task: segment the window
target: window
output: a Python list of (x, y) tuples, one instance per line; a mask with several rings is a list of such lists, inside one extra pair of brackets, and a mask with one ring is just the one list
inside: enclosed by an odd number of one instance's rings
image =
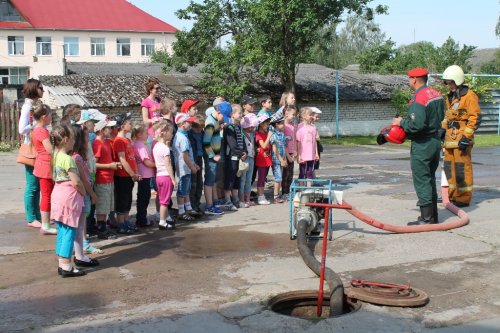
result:
[(78, 56), (79, 54), (79, 41), (78, 37), (64, 37), (64, 52), (65, 56)]
[(154, 39), (143, 39), (145, 38), (141, 39), (141, 55), (144, 56), (151, 56), (154, 51)]
[(36, 37), (36, 54), (39, 55), (52, 55), (51, 44), (51, 37)]
[(8, 36), (8, 49), (9, 55), (24, 55), (24, 37), (22, 36)]
[(105, 56), (105, 38), (91, 38), (91, 55), (94, 56)]
[(25, 84), (28, 78), (28, 72), (27, 68), (10, 68), (9, 71), (10, 71), (9, 80), (9, 84)]
[(0, 68), (0, 84), (7, 85), (9, 82), (9, 70), (6, 68)]
[(120, 56), (129, 56), (131, 55), (131, 51), (130, 38), (117, 38), (117, 55)]

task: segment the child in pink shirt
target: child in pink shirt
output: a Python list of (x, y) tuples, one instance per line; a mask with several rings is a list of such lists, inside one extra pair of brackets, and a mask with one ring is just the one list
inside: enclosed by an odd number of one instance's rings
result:
[(152, 152), (147, 144), (148, 136), (145, 125), (141, 124), (135, 126), (132, 133), (132, 138), (136, 140), (133, 142), (134, 153), (138, 169), (138, 172), (141, 177), (138, 183), (137, 199), (136, 202), (137, 206), (136, 225), (144, 227), (152, 225), (152, 222), (147, 219), (147, 210), (151, 197), (151, 180), (155, 175), (155, 164), (153, 161)]
[[(313, 111), (309, 108), (306, 107), (301, 109), (301, 113), (303, 121), (303, 125), (298, 130), (296, 134), (298, 161), (300, 166), (299, 179), (314, 179), (314, 169), (315, 161), (319, 159), (316, 142), (319, 137), (319, 135), (316, 127), (311, 124), (314, 118)], [(308, 181), (306, 186), (312, 186), (312, 182)]]
[(292, 105), (289, 105), (284, 108), (285, 126), (284, 130), (286, 145), (286, 152), (287, 166), (283, 168), (282, 183), (282, 199), (288, 200), (290, 189), (291, 184), (293, 180), (294, 166), (294, 162), (297, 156), (296, 137), (296, 133), (297, 129), (295, 124), (297, 111), (296, 107)]

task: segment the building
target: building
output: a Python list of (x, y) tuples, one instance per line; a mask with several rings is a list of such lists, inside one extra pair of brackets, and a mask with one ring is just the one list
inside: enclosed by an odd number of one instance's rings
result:
[(37, 78), (42, 75), (65, 75), (67, 63), (75, 62), (84, 63), (135, 63), (148, 62), (151, 54), (155, 49), (165, 49), (170, 52), (177, 29), (141, 10), (125, 0), (0, 0), (0, 88), (10, 85), (21, 85), (29, 78)]

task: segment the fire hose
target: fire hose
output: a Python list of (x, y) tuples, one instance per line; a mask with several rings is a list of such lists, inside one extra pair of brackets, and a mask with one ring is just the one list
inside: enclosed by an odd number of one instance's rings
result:
[(469, 222), (469, 218), (466, 212), (451, 203), (448, 197), (448, 187), (441, 187), (442, 191), (443, 205), (451, 212), (458, 216), (458, 219), (449, 222), (432, 224), (409, 226), (397, 226), (384, 223), (362, 213), (344, 200), (342, 205), (351, 206), (346, 211), (360, 220), (376, 228), (396, 233), (413, 233), (433, 231), (445, 231), (461, 227), (467, 225)]

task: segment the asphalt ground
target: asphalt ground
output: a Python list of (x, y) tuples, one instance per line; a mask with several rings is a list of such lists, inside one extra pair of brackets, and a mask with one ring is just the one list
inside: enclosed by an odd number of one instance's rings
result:
[[(499, 177), (500, 147), (474, 149), (475, 191), (471, 206), (464, 209), (471, 219), (470, 225), (450, 231), (413, 234), (393, 234), (373, 228), (341, 210), (333, 211), (333, 240), (328, 243), (327, 265), (338, 273), (346, 286), (352, 278), (406, 284), (423, 290), (431, 297), (428, 305), (416, 308), (399, 308), (363, 304), (359, 311), (336, 318), (308, 320), (280, 315), (269, 311), (267, 300), (286, 291), (318, 289), (318, 278), (304, 264), (289, 233), (289, 206), (285, 204), (255, 207), (227, 213), (221, 217), (206, 217), (193, 223), (180, 223), (176, 231), (160, 231), (155, 228), (145, 229), (136, 235), (92, 243), (106, 252), (95, 256), (101, 263), (84, 277), (63, 279), (57, 274), (57, 259), (54, 253), (55, 236), (42, 236), (24, 224), (23, 212), (24, 168), (15, 163), (15, 153), (0, 153), (0, 199), (0, 332), (9, 332), (276, 332), (500, 332), (500, 281), (499, 243), (500, 181)], [(344, 199), (364, 213), (389, 224), (404, 225), (418, 216), (409, 163), (409, 148), (387, 144), (383, 146), (363, 146), (357, 147), (325, 146), (318, 177), (333, 180), (337, 190), (343, 190)], [(456, 217), (440, 205), (440, 221), (453, 221)], [(322, 243), (310, 241), (319, 259)]]

